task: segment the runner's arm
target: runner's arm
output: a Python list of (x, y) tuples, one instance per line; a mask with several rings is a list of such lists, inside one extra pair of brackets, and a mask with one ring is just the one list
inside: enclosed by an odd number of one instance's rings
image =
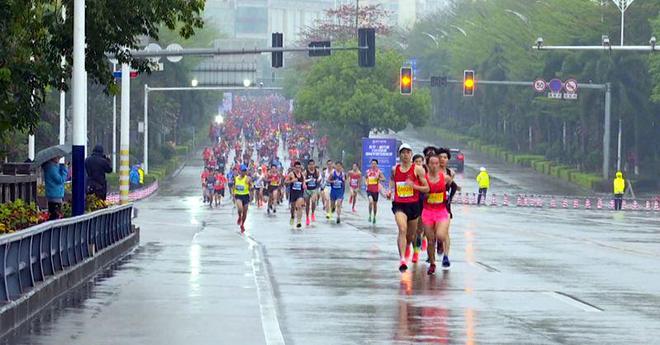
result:
[(428, 193), (430, 189), (430, 188), (427, 181), (425, 177), (425, 172), (424, 168), (416, 166), (415, 167), (415, 174), (418, 180), (421, 184), (422, 185), (419, 185), (413, 184), (413, 189), (423, 193)]

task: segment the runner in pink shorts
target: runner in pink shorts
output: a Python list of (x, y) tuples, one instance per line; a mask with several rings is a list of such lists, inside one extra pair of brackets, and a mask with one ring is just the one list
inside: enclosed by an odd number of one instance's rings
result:
[(427, 197), (424, 201), (421, 215), (428, 243), (427, 251), (430, 265), (427, 272), (430, 275), (434, 274), (436, 269), (435, 258), (436, 248), (435, 250), (436, 238), (442, 242), (443, 250), (443, 258), (442, 263), (443, 269), (449, 269), (450, 265), (448, 256), (449, 252), (449, 214), (446, 207), (446, 185), (451, 182), (452, 176), (446, 174), (441, 167), (441, 160), (448, 160), (447, 153), (441, 152), (440, 155), (432, 155), (427, 158), (428, 171), (426, 178), (430, 189)]

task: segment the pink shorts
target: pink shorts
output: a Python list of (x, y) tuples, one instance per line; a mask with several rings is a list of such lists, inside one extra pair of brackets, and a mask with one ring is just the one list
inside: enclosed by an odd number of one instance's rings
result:
[(434, 210), (435, 209), (430, 209), (424, 208), (422, 211), (422, 223), (425, 225), (432, 226), (438, 223), (449, 219), (449, 214), (446, 208)]

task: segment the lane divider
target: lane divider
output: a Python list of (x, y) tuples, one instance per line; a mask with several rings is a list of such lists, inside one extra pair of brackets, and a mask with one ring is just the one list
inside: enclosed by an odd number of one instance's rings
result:
[[(514, 196), (510, 196), (506, 193), (501, 196), (492, 193), (488, 198), (483, 198), (481, 204), (486, 206), (495, 207), (510, 207), (510, 198), (515, 199), (515, 207), (528, 208), (538, 208), (586, 210), (614, 210), (614, 200), (604, 200), (601, 196), (594, 199), (588, 197), (584, 198), (572, 198), (564, 196), (556, 196), (534, 195), (518, 194)], [(650, 200), (624, 199), (622, 202), (622, 210), (634, 211), (660, 212), (660, 200)], [(477, 205), (478, 193), (459, 193), (454, 196), (452, 203), (466, 205)]]

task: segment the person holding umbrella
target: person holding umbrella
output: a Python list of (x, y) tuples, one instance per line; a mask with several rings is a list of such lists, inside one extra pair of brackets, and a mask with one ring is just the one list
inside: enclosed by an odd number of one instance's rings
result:
[(48, 203), (49, 220), (55, 220), (62, 217), (62, 206), (65, 192), (64, 185), (68, 175), (66, 165), (58, 163), (61, 157), (57, 156), (42, 164), (44, 183), (45, 181), (45, 193)]

